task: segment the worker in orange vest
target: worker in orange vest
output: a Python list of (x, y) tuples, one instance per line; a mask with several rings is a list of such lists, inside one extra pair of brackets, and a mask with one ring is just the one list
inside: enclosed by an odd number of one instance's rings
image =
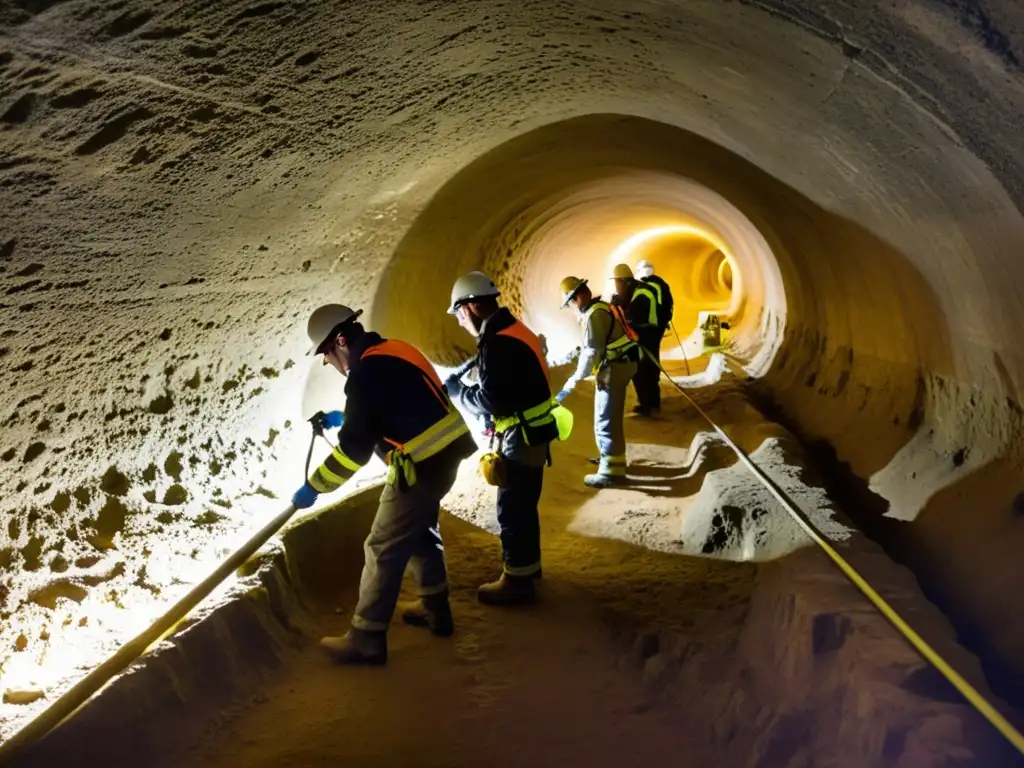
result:
[(546, 361), (541, 340), (497, 301), (500, 293), (494, 282), (483, 272), (472, 272), (460, 278), (453, 287), (449, 311), (478, 342), (477, 365), (478, 384), (466, 386), (458, 375), (450, 377), (446, 385), (454, 401), (471, 413), (490, 418), (500, 446), (497, 459), (502, 468), (497, 495), (497, 516), (501, 535), (503, 566), (501, 577), (478, 588), (478, 599), (485, 604), (517, 604), (531, 601), (535, 595), (535, 581), (542, 576), (539, 510), (545, 464), (550, 464), (550, 443), (559, 437)]
[(295, 508), (308, 508), (320, 494), (336, 490), (376, 453), (389, 464), (388, 479), (365, 546), (365, 560), (351, 629), (344, 637), (326, 637), (320, 641), (337, 662), (347, 664), (384, 664), (387, 659), (386, 633), (396, 606), (407, 563), (413, 566), (421, 599), (402, 614), (408, 623), (428, 626), (437, 636), (451, 636), (453, 629), (443, 545), (438, 526), (440, 501), (453, 486), (460, 463), (476, 451), (476, 445), (459, 411), (453, 406), (433, 365), (413, 346), (366, 330), (357, 320), (360, 313), (337, 303), (315, 309), (306, 328), (316, 354), (347, 378), (345, 411), (329, 414), (328, 424), (339, 427), (337, 447), (292, 498)]

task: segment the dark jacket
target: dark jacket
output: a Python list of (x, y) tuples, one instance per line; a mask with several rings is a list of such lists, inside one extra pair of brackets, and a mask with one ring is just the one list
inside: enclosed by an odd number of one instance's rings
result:
[[(346, 398), (345, 419), (339, 434), (339, 446), (346, 455), (359, 464), (365, 464), (374, 452), (382, 457), (395, 446), (386, 440), (404, 443), (420, 434), (443, 418), (448, 412), (443, 388), (437, 389), (416, 365), (403, 359), (388, 355), (363, 356), (366, 350), (385, 341), (377, 333), (368, 332), (352, 344), (352, 361), (345, 388)], [(417, 465), (423, 472), (430, 473), (432, 467), (447, 468), (472, 455), (477, 449), (471, 434), (465, 434), (439, 453)]]
[(674, 301), (671, 290), (668, 283), (663, 279), (656, 275), (651, 275), (641, 280), (650, 286), (658, 299), (658, 310), (659, 324), (663, 330), (668, 328), (673, 317), (674, 309)]
[[(551, 399), (552, 395), (545, 364), (528, 344), (508, 333), (518, 322), (508, 309), (502, 307), (488, 319), (478, 340), (477, 370), (480, 384), (466, 387), (456, 380), (452, 382), (452, 397), (468, 411), (478, 416), (490, 416), (496, 419), (520, 414)], [(529, 445), (537, 446), (557, 439), (557, 425), (528, 428), (526, 437)], [(510, 456), (527, 444), (522, 429), (516, 427), (504, 434), (503, 451)], [(529, 337), (534, 335), (523, 327)]]

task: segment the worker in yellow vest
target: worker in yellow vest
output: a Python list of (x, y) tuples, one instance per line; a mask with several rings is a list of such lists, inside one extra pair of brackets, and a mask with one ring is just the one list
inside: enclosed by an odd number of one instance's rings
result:
[(594, 435), (600, 452), (597, 472), (584, 477), (584, 484), (593, 487), (602, 487), (626, 481), (627, 471), (626, 444), (624, 430), (624, 413), (627, 387), (637, 370), (637, 345), (626, 323), (623, 310), (594, 296), (586, 280), (572, 276), (563, 279), (560, 286), (564, 307), (573, 306), (584, 330), (577, 368), (555, 399), (560, 402), (587, 376), (596, 375)]

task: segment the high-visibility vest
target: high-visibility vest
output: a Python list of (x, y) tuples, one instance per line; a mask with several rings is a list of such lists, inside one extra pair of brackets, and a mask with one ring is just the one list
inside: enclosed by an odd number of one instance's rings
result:
[[(622, 307), (612, 305), (600, 300), (593, 302), (583, 315), (583, 323), (587, 324), (594, 311), (600, 310), (608, 312), (612, 319), (612, 326), (605, 347), (605, 357), (610, 363), (620, 360), (632, 349), (636, 346), (636, 334), (629, 325)], [(613, 339), (617, 325), (622, 334)]]
[[(495, 417), (494, 422), (494, 430), (500, 434), (521, 424), (535, 428), (544, 427), (556, 421), (552, 412), (559, 404), (550, 397), (544, 401), (519, 413), (504, 417)], [(550, 375), (539, 338), (521, 322), (517, 320), (511, 325), (496, 334), (513, 338), (527, 345), (535, 355), (548, 383), (550, 390)], [(529, 444), (526, 429), (523, 433), (524, 440)]]
[(649, 284), (637, 282), (634, 288), (633, 294), (631, 298), (631, 303), (636, 301), (639, 296), (647, 296), (649, 304), (648, 324), (652, 326), (658, 326), (658, 311), (659, 301), (654, 292)]
[(421, 372), (425, 381), (444, 406), (447, 414), (421, 433), (402, 443), (384, 436), (384, 440), (396, 448), (389, 453), (388, 484), (394, 484), (400, 472), (409, 486), (416, 483), (415, 464), (436, 455), (464, 435), (469, 434), (469, 429), (458, 410), (453, 406), (436, 371), (426, 358), (413, 346), (397, 340), (387, 340), (368, 348), (362, 353), (362, 358), (384, 355), (404, 360), (417, 367)]

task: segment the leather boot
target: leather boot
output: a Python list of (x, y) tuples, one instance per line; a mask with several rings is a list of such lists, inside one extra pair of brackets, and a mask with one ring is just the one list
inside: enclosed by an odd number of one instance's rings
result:
[(447, 593), (425, 596), (417, 601), (406, 603), (400, 607), (401, 615), (404, 622), (409, 625), (428, 628), (434, 636), (449, 637), (453, 634), (454, 628), (453, 618)]
[(387, 660), (387, 651), (386, 632), (363, 630), (353, 628), (341, 637), (325, 637), (320, 640), (320, 645), (328, 651), (334, 661), (339, 664), (354, 665), (385, 665)]
[(512, 576), (504, 571), (498, 580), (479, 586), (477, 594), (479, 602), (488, 605), (517, 605), (531, 602), (536, 598), (535, 576)]

